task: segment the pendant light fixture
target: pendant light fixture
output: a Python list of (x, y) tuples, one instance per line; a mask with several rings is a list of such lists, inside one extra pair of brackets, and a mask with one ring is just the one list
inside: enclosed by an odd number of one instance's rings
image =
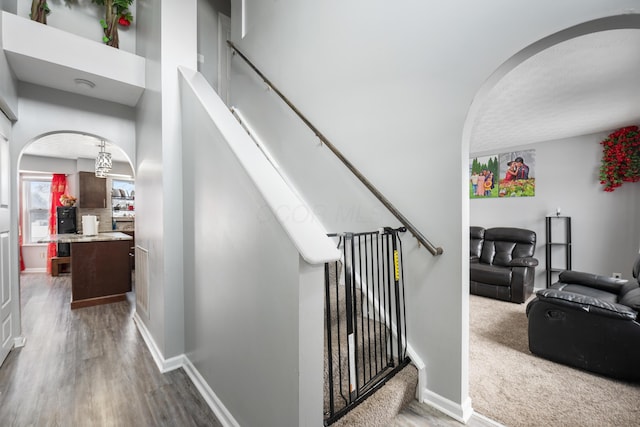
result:
[(95, 176), (101, 178), (106, 178), (106, 174), (111, 171), (112, 165), (112, 158), (111, 153), (105, 152), (105, 142), (101, 140), (100, 146), (100, 150), (97, 157), (95, 163)]

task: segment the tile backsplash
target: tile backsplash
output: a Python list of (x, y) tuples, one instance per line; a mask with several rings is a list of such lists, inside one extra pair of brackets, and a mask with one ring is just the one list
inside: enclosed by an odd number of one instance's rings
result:
[(95, 215), (99, 223), (98, 232), (107, 232), (112, 231), (112, 214), (111, 209), (107, 208), (102, 209), (84, 208), (78, 208), (77, 216), (77, 228), (78, 233), (82, 233), (82, 215)]
[[(108, 232), (113, 231), (112, 212), (109, 208), (104, 209), (88, 208), (78, 208), (77, 215), (77, 232), (82, 234), (82, 215), (95, 215), (99, 223), (98, 232)], [(116, 221), (116, 231), (134, 231), (135, 221)]]

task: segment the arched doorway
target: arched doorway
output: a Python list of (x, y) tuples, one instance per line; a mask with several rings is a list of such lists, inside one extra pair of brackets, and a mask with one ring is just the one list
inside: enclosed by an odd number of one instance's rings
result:
[[(606, 94), (625, 87), (620, 83), (633, 74), (633, 68), (626, 69), (625, 61), (611, 58), (623, 58), (628, 55), (615, 56), (626, 46), (621, 46), (621, 40), (636, 40), (629, 48), (629, 52), (635, 52), (640, 31), (640, 14), (630, 14), (609, 17), (583, 23), (548, 36), (522, 49), (498, 67), (477, 92), (465, 122), (463, 134), (463, 152), (484, 154), (486, 150), (500, 151), (500, 145), (473, 144), (486, 136), (481, 134), (490, 124), (496, 129), (502, 125), (511, 126), (517, 131), (519, 121), (513, 108), (508, 109), (503, 102), (501, 110), (494, 106), (509, 97), (518, 102), (536, 97), (537, 102), (546, 102), (544, 110), (549, 114), (544, 125), (554, 125), (539, 129), (539, 140), (534, 134), (524, 137), (527, 129), (522, 129), (523, 140), (506, 142), (514, 147), (572, 138), (609, 130), (627, 124), (638, 124), (638, 113), (626, 115), (625, 111), (638, 111), (624, 106), (638, 98), (633, 89), (639, 84), (629, 84), (628, 99), (617, 98), (615, 107), (623, 106), (619, 112), (605, 106)], [(551, 186), (547, 185), (534, 199), (519, 203), (512, 200), (492, 205), (491, 217), (480, 214), (478, 206), (469, 201), (468, 188), (463, 194), (463, 205), (469, 221), (463, 225), (516, 226), (533, 229), (539, 234), (537, 257), (544, 259), (544, 214), (557, 206), (554, 201), (558, 198), (563, 201), (563, 209), (578, 211), (578, 204), (571, 206), (567, 196), (576, 189), (558, 191), (557, 195), (551, 195)], [(521, 73), (531, 72), (532, 65), (549, 78), (549, 87), (557, 86), (555, 91), (536, 88), (533, 81), (530, 85), (522, 85), (526, 79)], [(505, 220), (515, 210), (521, 211), (534, 210), (532, 215), (519, 218), (517, 222)], [(629, 246), (630, 257), (637, 253), (637, 234)], [(587, 58), (581, 54), (594, 55), (597, 49), (613, 56), (609, 58), (603, 56)], [(597, 158), (591, 149), (592, 162), (588, 166), (590, 171), (597, 171)], [(514, 403), (505, 401), (498, 404), (494, 399), (491, 406), (500, 407), (509, 412), (508, 405)], [(579, 123), (572, 122), (566, 113), (580, 112)], [(545, 267), (542, 261), (536, 279), (537, 289), (546, 285), (537, 279)], [(572, 70), (559, 62), (569, 60), (579, 73), (571, 74)], [(566, 96), (565, 102), (552, 98), (562, 93), (574, 93), (573, 97)], [(590, 172), (587, 182), (597, 185), (597, 173)], [(473, 380), (474, 375), (470, 375), (470, 395), (475, 404)], [(602, 101), (598, 105), (591, 105), (589, 94)], [(518, 92), (510, 83), (521, 84), (520, 88), (528, 93)], [(536, 395), (532, 400), (544, 403), (544, 396)], [(470, 370), (479, 369), (471, 357)], [(595, 66), (588, 69), (587, 60), (595, 60)], [(564, 72), (561, 78), (553, 74), (558, 69)], [(530, 116), (528, 123), (536, 122), (537, 117)], [(606, 69), (607, 61), (614, 62), (610, 69)], [(526, 321), (525, 317), (523, 334), (526, 340)], [(570, 102), (581, 102), (572, 109)], [(521, 413), (517, 408), (511, 408), (512, 413)], [(586, 108), (594, 107), (593, 113), (588, 113)], [(541, 100), (542, 95), (548, 96), (548, 100)], [(507, 395), (516, 393), (501, 390)], [(510, 425), (509, 420), (498, 420)], [(597, 137), (593, 137), (591, 142), (597, 142)], [(463, 229), (463, 235), (468, 235), (468, 231)], [(501, 125), (500, 120), (510, 121)], [(469, 167), (464, 164), (465, 174)], [(480, 410), (483, 415), (493, 416)], [(470, 354), (475, 349), (471, 345)], [(586, 81), (588, 75), (592, 80)], [(587, 94), (583, 91), (594, 91)]]
[[(112, 156), (113, 168), (104, 180), (109, 196), (114, 182), (133, 182), (134, 172), (126, 153), (115, 144), (107, 141), (95, 135), (72, 132), (57, 132), (39, 136), (24, 148), (18, 164), (19, 177), (20, 211), (19, 219), (23, 243), (21, 254), (25, 272), (39, 272), (46, 271), (45, 266), (46, 256), (42, 244), (36, 243), (43, 233), (48, 233), (41, 217), (48, 217), (48, 212), (43, 212), (41, 204), (49, 194), (39, 195), (40, 190), (47, 188), (52, 174), (64, 174), (67, 178), (67, 192), (72, 196), (78, 197), (79, 187), (78, 176), (79, 172), (93, 172), (95, 160), (99, 150), (101, 141), (105, 142), (105, 150)], [(113, 211), (110, 199), (102, 212), (90, 212), (101, 217), (102, 232), (112, 228), (112, 212), (118, 214), (119, 219), (133, 218), (133, 211), (128, 217), (120, 216), (120, 212)], [(123, 205), (134, 206), (133, 201), (129, 202), (123, 197)], [(118, 211), (121, 203), (119, 197), (115, 206)], [(31, 201), (27, 194), (34, 194)], [(28, 208), (26, 204), (34, 204)], [(32, 222), (30, 216), (35, 216)], [(125, 226), (124, 222), (118, 226)]]
[[(29, 283), (34, 282), (34, 277), (41, 281), (52, 278), (47, 271), (47, 259), (50, 255), (49, 244), (39, 242), (42, 233), (49, 235), (49, 223), (51, 195), (50, 188), (52, 176), (56, 174), (66, 176), (66, 193), (77, 198), (79, 197), (82, 176), (95, 176), (95, 159), (101, 149), (101, 143), (105, 144), (104, 151), (111, 155), (113, 163), (112, 168), (105, 177), (94, 181), (102, 184), (106, 196), (103, 207), (89, 207), (81, 203), (73, 209), (76, 224), (80, 227), (82, 214), (98, 215), (100, 223), (99, 231), (109, 231), (113, 229), (133, 231), (134, 225), (133, 219), (135, 214), (133, 196), (129, 191), (112, 198), (112, 188), (132, 188), (135, 179), (133, 166), (127, 154), (117, 144), (93, 134), (61, 131), (38, 136), (25, 146), (20, 154), (17, 165), (18, 175), (18, 226), (21, 231), (20, 260), (19, 290), (23, 291), (24, 274), (30, 274)], [(114, 219), (114, 214), (121, 204), (131, 205), (131, 212)], [(51, 244), (59, 257), (68, 256), (59, 252), (63, 249), (60, 245)], [(68, 271), (69, 265), (65, 264), (55, 269), (55, 273)], [(30, 320), (21, 318), (23, 323)]]

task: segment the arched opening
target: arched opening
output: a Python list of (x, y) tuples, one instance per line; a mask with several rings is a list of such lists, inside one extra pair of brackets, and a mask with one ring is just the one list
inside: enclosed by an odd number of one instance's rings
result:
[[(598, 145), (602, 133), (622, 126), (640, 123), (639, 109), (627, 107), (637, 100), (638, 80), (625, 80), (637, 72), (637, 54), (631, 55), (632, 64), (622, 60), (620, 40), (635, 41), (628, 52), (637, 51), (637, 41), (640, 34), (640, 14), (626, 14), (586, 22), (550, 35), (522, 49), (498, 67), (479, 89), (468, 112), (464, 127), (462, 144), (463, 160), (463, 236), (468, 236), (469, 225), (510, 226), (533, 229), (538, 235), (536, 257), (541, 261), (536, 272), (536, 289), (545, 288), (545, 250), (544, 217), (561, 205), (562, 211), (575, 214), (597, 211), (591, 205), (606, 209), (613, 199), (601, 200), (602, 192), (597, 183)], [(511, 151), (511, 147), (536, 148), (541, 164), (535, 197), (517, 200), (469, 200), (469, 154), (485, 155), (491, 152)], [(617, 236), (607, 247), (624, 248), (621, 264), (630, 268), (632, 258), (636, 256), (638, 236), (622, 226), (621, 236), (586, 214), (580, 216), (584, 225), (578, 234), (574, 228), (574, 248), (586, 269), (594, 266), (589, 252), (598, 252), (587, 240), (606, 242), (613, 237), (594, 238), (593, 234), (582, 231), (606, 229), (602, 232)], [(515, 119), (513, 109), (507, 110), (504, 102), (501, 111), (490, 104), (501, 102), (506, 97), (519, 102), (532, 95), (545, 104), (547, 121), (537, 135), (528, 129), (517, 134), (519, 120)], [(550, 74), (549, 87), (560, 84), (573, 87), (560, 87), (555, 92), (547, 90), (548, 99), (542, 100), (540, 90), (532, 84), (521, 88), (528, 94), (505, 87), (511, 82), (522, 83), (521, 73), (533, 65), (546, 72), (564, 68), (558, 66), (563, 61), (570, 61), (576, 67), (583, 67), (574, 75), (565, 75), (562, 81)], [(582, 143), (589, 151), (580, 157), (589, 159), (566, 164), (569, 171), (586, 164), (585, 171), (581, 171), (584, 190), (577, 189), (556, 170), (564, 155), (574, 157)], [(469, 393), (476, 411), (509, 425), (514, 420), (500, 419), (480, 408), (477, 387), (472, 372), (484, 364), (474, 363), (474, 327), (470, 323), (469, 369)], [(521, 329), (520, 366), (528, 365), (527, 322), (524, 312), (525, 303), (515, 318)], [(485, 133), (489, 124), (495, 128), (505, 127), (505, 134), (515, 131), (518, 137), (499, 145), (488, 144)], [(523, 393), (532, 408), (548, 410), (557, 406), (549, 403), (549, 395), (545, 393), (530, 395)], [(490, 406), (524, 417), (519, 399), (499, 402), (493, 399)], [(606, 71), (594, 73), (585, 69), (585, 59), (603, 62), (614, 61), (614, 65)], [(555, 98), (560, 92), (578, 94), (561, 102)], [(617, 216), (624, 223), (631, 220), (620, 216), (625, 207), (617, 206)], [(508, 384), (503, 383), (500, 390), (507, 395), (518, 395), (519, 391), (504, 391)], [(530, 377), (521, 378), (517, 375), (509, 375), (525, 386)], [(610, 109), (606, 106), (613, 93), (617, 98)], [(581, 57), (582, 53), (595, 54), (606, 54), (592, 58)], [(484, 382), (484, 394), (490, 394), (491, 385)], [(578, 113), (578, 122), (571, 121), (568, 114)], [(637, 200), (637, 193), (628, 193), (628, 200)], [(501, 302), (506, 310), (513, 308), (513, 303)], [(576, 244), (576, 237), (585, 239), (584, 243)], [(531, 212), (528, 214), (515, 216), (514, 212)], [(588, 95), (600, 103), (594, 106)], [(602, 268), (609, 272), (610, 267), (603, 263)], [(530, 116), (529, 124), (539, 118)], [(470, 322), (474, 322), (474, 315), (469, 313)], [(588, 75), (592, 81), (583, 80)], [(590, 51), (579, 52), (583, 48)]]
[[(73, 221), (63, 221), (59, 218), (55, 218), (58, 233), (81, 232), (83, 215), (96, 215), (99, 219), (99, 232), (116, 230), (133, 233), (135, 221), (135, 175), (132, 163), (125, 151), (114, 142), (93, 134), (76, 132), (58, 131), (37, 136), (22, 149), (17, 161), (18, 183), (18, 228), (20, 232), (19, 287), (22, 294), (24, 274), (31, 275), (28, 282), (49, 280), (53, 276), (68, 275), (70, 266), (67, 260), (47, 269), (48, 260), (53, 249), (56, 260), (70, 256), (68, 244), (49, 244), (40, 242), (50, 234), (49, 223), (51, 215), (51, 184), (54, 174), (66, 177), (66, 189), (65, 193), (80, 200), (68, 211), (73, 213)], [(101, 143), (104, 143), (104, 151), (111, 155), (112, 167), (104, 178), (95, 179), (106, 196), (102, 206), (94, 206), (80, 199), (82, 181), (86, 176), (95, 176), (96, 157), (101, 149)], [(71, 224), (72, 228), (60, 229), (61, 224)]]

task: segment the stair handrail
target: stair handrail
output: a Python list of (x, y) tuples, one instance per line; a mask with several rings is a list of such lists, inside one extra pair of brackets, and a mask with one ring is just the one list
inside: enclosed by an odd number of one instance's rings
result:
[(291, 109), (312, 131), (320, 140), (360, 181), (407, 229), (418, 241), (422, 245), (434, 256), (442, 255), (443, 251), (442, 247), (437, 247), (432, 243), (401, 213), (371, 182), (343, 155), (341, 151), (322, 134), (298, 109), (230, 40), (226, 40), (229, 47), (240, 56), (263, 81), (272, 90), (288, 105)]

